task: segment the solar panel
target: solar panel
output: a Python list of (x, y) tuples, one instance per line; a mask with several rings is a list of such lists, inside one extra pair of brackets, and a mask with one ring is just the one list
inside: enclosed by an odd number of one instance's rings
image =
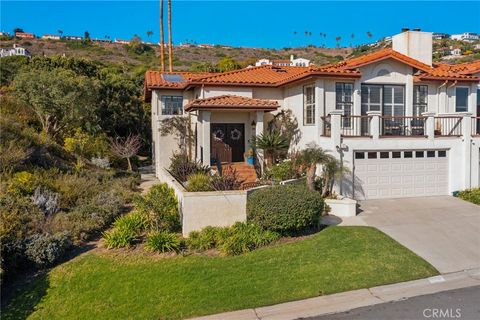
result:
[(162, 77), (164, 81), (169, 82), (183, 82), (184, 80), (183, 76), (178, 74), (163, 74)]

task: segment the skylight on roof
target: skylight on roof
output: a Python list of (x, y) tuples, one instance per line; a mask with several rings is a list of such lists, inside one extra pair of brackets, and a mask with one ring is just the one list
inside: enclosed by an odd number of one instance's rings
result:
[(168, 82), (172, 82), (176, 83), (180, 82), (184, 82), (184, 79), (182, 75), (176, 74), (163, 74), (162, 77), (164, 81)]

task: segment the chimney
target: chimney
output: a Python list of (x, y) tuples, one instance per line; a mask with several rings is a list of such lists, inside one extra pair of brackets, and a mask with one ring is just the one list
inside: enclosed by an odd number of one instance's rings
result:
[(294, 60), (294, 56), (292, 53), (290, 56), (290, 61), (293, 61)]
[(411, 31), (407, 28), (403, 28), (402, 33), (392, 36), (392, 49), (398, 52), (424, 63), (431, 66), (432, 64), (432, 33), (428, 32), (423, 32), (419, 29), (415, 29)]

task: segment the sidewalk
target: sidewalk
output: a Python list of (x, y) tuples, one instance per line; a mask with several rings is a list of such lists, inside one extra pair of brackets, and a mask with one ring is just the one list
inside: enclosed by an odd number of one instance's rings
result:
[(402, 300), (407, 298), (467, 287), (480, 285), (480, 268), (446, 274), (429, 278), (394, 284), (375, 287), (367, 289), (362, 289), (330, 295), (317, 297), (275, 305), (218, 314), (193, 319), (196, 320), (224, 320), (228, 319), (241, 320), (261, 320), (265, 319), (274, 320), (286, 320), (303, 318), (348, 311), (356, 308), (388, 302)]

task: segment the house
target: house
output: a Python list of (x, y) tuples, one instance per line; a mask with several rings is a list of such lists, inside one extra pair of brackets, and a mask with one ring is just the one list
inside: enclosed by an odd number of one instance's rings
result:
[(131, 42), (127, 40), (117, 39), (116, 39), (115, 38), (114, 43), (121, 44), (128, 44)]
[(462, 55), (462, 51), (460, 47), (459, 49), (458, 47), (456, 48), (451, 50), (450, 53), (453, 56), (460, 56)]
[(450, 35), (445, 33), (433, 33), (432, 37), (433, 37), (434, 40), (439, 40), (446, 39), (450, 38)]
[(465, 32), (461, 34), (454, 34), (450, 36), (450, 39), (455, 40), (469, 42), (477, 41), (480, 39), (478, 34), (477, 33), (469, 32)]
[(54, 40), (59, 40), (62, 38), (58, 35), (50, 34), (46, 34), (42, 36), (41, 39)]
[(15, 32), (15, 37), (25, 39), (34, 39), (35, 37), (36, 36), (32, 33), (20, 32)]
[(0, 34), (1, 37), (10, 37), (10, 33), (9, 32), (5, 32), (1, 31)]
[(198, 47), (201, 48), (214, 48), (214, 45), (212, 44), (199, 44)]
[(26, 49), (15, 44), (14, 43), (13, 48), (1, 48), (0, 51), (0, 57), (17, 56), (25, 56), (30, 57), (30, 54), (27, 49)]
[(308, 67), (310, 64), (310, 60), (302, 58), (297, 58), (295, 59), (293, 55), (291, 55), (289, 60), (287, 59), (275, 59), (271, 60), (267, 59), (259, 59), (255, 64), (255, 66), (271, 65), (274, 66), (295, 66)]
[(69, 35), (68, 35), (64, 37), (67, 40), (81, 41), (83, 39), (81, 36)]
[[(174, 136), (162, 136), (159, 131), (164, 118), (183, 116), (189, 117), (195, 135), (192, 150), (195, 158), (207, 166), (219, 162), (244, 162), (252, 137), (264, 133), (275, 113), (290, 109), (298, 124), (298, 133), (290, 149), (300, 150), (313, 143), (329, 151), (349, 170), (335, 186), (337, 194), (359, 199), (368, 199), (447, 195), (459, 190), (480, 186), (480, 108), (478, 100), (480, 79), (480, 60), (456, 65), (432, 63), (432, 33), (417, 31), (406, 31), (392, 37), (392, 46), (334, 64), (304, 67), (264, 65), (222, 73), (201, 73), (148, 71), (145, 76), (145, 100), (151, 103), (154, 161), (157, 174), (169, 164), (169, 158), (178, 147)], [(257, 150), (257, 163), (262, 164), (263, 151)]]

